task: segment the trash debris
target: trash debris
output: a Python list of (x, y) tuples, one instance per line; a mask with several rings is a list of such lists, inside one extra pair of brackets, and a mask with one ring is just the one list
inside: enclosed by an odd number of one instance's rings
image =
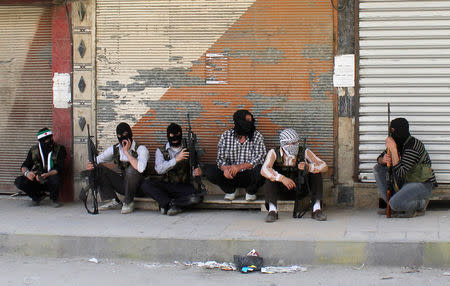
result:
[(383, 277), (380, 279), (385, 280), (393, 279), (393, 277), (391, 276), (385, 276), (387, 277)]
[(300, 271), (302, 272), (306, 272), (307, 270), (307, 268), (302, 266), (294, 265), (293, 266), (285, 267), (271, 266), (263, 267), (261, 268), (261, 272), (265, 274), (285, 273), (291, 273)]
[(450, 272), (444, 272), (442, 275), (446, 276), (450, 276)]
[(236, 266), (232, 263), (222, 262), (224, 263), (219, 263), (215, 261), (209, 261), (205, 262), (185, 262), (184, 265), (187, 266), (196, 266), (201, 268), (212, 269), (218, 268), (219, 269), (227, 271), (235, 271), (237, 270)]
[(237, 268), (243, 273), (247, 273), (255, 271), (259, 271), (263, 265), (263, 258), (259, 256), (259, 253), (254, 249), (253, 249), (249, 252), (248, 252), (246, 256), (234, 255), (234, 262)]
[(96, 258), (91, 258), (87, 261), (90, 262), (97, 264), (99, 263), (99, 260)]
[(360, 270), (364, 268), (365, 264), (363, 263), (362, 265), (358, 267), (355, 266), (351, 267), (355, 270)]
[(420, 270), (416, 268), (412, 267), (405, 267), (405, 270), (402, 271), (402, 273), (415, 273), (420, 272)]

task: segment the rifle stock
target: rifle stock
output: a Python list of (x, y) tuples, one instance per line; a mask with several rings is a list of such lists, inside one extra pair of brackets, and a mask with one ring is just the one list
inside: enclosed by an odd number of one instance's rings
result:
[[(97, 180), (97, 172), (96, 157), (98, 153), (95, 145), (92, 141), (92, 137), (94, 137), (90, 135), (90, 127), (88, 123), (87, 128), (88, 133), (87, 142), (88, 160), (94, 165), (94, 169), (89, 172), (88, 183), (88, 187), (86, 190), (82, 190), (80, 194), (80, 198), (84, 203), (84, 205), (88, 213), (93, 214), (98, 214), (98, 203), (97, 199), (98, 195)], [(92, 202), (88, 202), (91, 198)], [(90, 204), (92, 204), (92, 210), (90, 205)]]
[[(191, 172), (191, 175), (193, 170), (200, 167), (200, 163), (199, 156), (197, 150), (197, 136), (192, 130), (190, 119), (190, 115), (188, 112), (187, 116), (188, 126), (187, 143), (185, 138), (185, 144), (187, 149), (189, 153), (189, 158), (190, 174)], [(195, 188), (196, 192), (197, 195), (201, 196), (205, 195), (207, 191), (205, 186), (202, 182), (201, 176), (194, 176), (194, 182), (196, 183), (197, 187)]]
[[(305, 193), (308, 194), (309, 192), (309, 187), (306, 176), (307, 174), (306, 165), (304, 170), (300, 170), (298, 171), (296, 188), (295, 189), (295, 197), (293, 214), (293, 218), (301, 218), (308, 211), (309, 207), (309, 206), (304, 209), (301, 211), (299, 211), (299, 202), (303, 197)], [(303, 147), (303, 151), (301, 152), (306, 152), (306, 138), (304, 138)], [(305, 154), (303, 154), (303, 160), (302, 162), (306, 162)], [(304, 189), (302, 188), (306, 188), (306, 192), (302, 190)], [(301, 162), (297, 162), (297, 164), (301, 163)]]

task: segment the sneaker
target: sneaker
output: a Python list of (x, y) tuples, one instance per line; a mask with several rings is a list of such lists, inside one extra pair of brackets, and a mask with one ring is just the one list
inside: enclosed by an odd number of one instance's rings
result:
[(257, 195), (255, 194), (251, 195), (253, 194), (249, 194), (247, 193), (245, 198), (247, 202), (248, 201), (255, 201), (257, 199)]
[(235, 199), (236, 197), (237, 191), (236, 191), (232, 193), (229, 193), (225, 194), (224, 199), (224, 200), (231, 201)]
[(168, 211), (168, 207), (159, 207), (160, 212), (162, 215), (166, 215)]
[(323, 213), (321, 209), (319, 209), (313, 212), (312, 213), (312, 218), (318, 221), (326, 221), (327, 219), (327, 218), (326, 214)]
[(278, 213), (274, 211), (270, 211), (267, 216), (266, 215), (265, 222), (271, 223), (269, 222), (275, 222), (278, 218)]
[(176, 215), (182, 212), (182, 209), (174, 205), (175, 206), (173, 206), (167, 211), (167, 215), (172, 216)]
[(132, 202), (128, 204), (124, 203), (123, 204), (121, 211), (121, 214), (128, 214), (134, 211), (134, 202)]
[(111, 210), (116, 209), (120, 209), (122, 207), (122, 203), (120, 202), (118, 202), (114, 199), (109, 202), (99, 207), (99, 211)]

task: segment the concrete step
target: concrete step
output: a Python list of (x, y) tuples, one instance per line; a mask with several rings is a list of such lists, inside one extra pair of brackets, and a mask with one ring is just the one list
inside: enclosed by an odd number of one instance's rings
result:
[[(246, 201), (244, 197), (239, 197), (232, 201), (227, 201), (223, 199), (223, 195), (211, 194), (213, 195), (206, 195), (203, 202), (193, 207), (196, 208), (201, 209), (242, 210), (258, 210), (265, 211), (264, 200), (260, 198), (254, 201)], [(149, 198), (135, 197), (135, 207), (139, 209), (148, 210), (158, 210), (159, 208), (158, 204), (154, 199)], [(294, 206), (294, 201), (278, 201), (278, 211), (292, 211)], [(300, 206), (305, 208), (307, 203), (306, 199), (301, 201)]]

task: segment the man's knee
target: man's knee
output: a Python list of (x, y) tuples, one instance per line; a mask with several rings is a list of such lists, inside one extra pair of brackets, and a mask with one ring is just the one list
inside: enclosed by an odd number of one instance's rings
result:
[(217, 178), (219, 174), (219, 170), (217, 166), (215, 165), (206, 165), (205, 168), (205, 176), (208, 180), (213, 181), (217, 180)]
[(387, 168), (387, 166), (383, 165), (376, 163), (378, 164), (375, 164), (373, 168), (373, 172), (375, 175), (376, 176), (377, 174), (381, 174), (385, 172), (386, 172)]

